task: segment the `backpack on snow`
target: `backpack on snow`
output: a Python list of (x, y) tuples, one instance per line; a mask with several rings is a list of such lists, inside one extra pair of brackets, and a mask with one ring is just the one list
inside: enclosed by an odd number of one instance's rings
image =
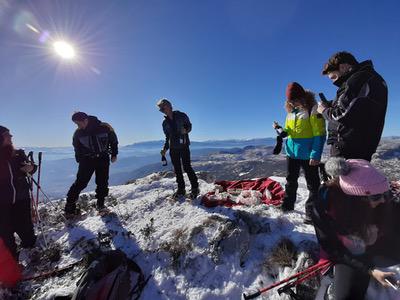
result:
[(87, 269), (83, 274), (77, 284), (77, 288), (71, 300), (115, 300), (138, 299), (146, 283), (144, 276), (140, 268), (134, 261), (130, 259), (121, 250), (114, 250), (102, 253), (97, 258), (92, 261)]

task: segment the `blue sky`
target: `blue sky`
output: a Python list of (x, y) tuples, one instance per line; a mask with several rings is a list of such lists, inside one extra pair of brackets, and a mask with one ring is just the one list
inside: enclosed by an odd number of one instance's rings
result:
[[(163, 138), (161, 127), (162, 116), (154, 106), (158, 98), (166, 97), (172, 101), (175, 108), (188, 113), (193, 124), (192, 140), (265, 137), (274, 135), (271, 125), (273, 120), (284, 122), (285, 87), (289, 81), (297, 81), (307, 88), (333, 99), (336, 89), (327, 78), (321, 76), (321, 68), (332, 53), (341, 50), (351, 51), (360, 61), (372, 58), (376, 69), (387, 81), (389, 88), (389, 104), (384, 135), (399, 135), (400, 91), (399, 59), (400, 47), (400, 19), (398, 15), (400, 5), (398, 1), (304, 1), (172, 0), (143, 0), (138, 1), (96, 0), (71, 1), (39, 0), (24, 1), (0, 0), (0, 83), (1, 97), (0, 124), (12, 129), (17, 145), (44, 146), (70, 146), (74, 125), (70, 120), (71, 113), (80, 109), (114, 125), (122, 144)], [(76, 46), (78, 58), (75, 63), (65, 63), (51, 52), (51, 42), (58, 38), (67, 39)], [(32, 25), (39, 33), (28, 28), (26, 24)]]

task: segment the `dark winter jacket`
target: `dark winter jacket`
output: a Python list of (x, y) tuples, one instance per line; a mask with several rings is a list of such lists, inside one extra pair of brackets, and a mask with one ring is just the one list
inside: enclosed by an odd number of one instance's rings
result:
[[(20, 170), (20, 169), (28, 160), (23, 150), (16, 150), (13, 156), (9, 159), (0, 158), (0, 193), (1, 197), (0, 201), (0, 205), (7, 205), (14, 204), (18, 201), (22, 201), (27, 200), (29, 201), (30, 197), (29, 191), (30, 187), (28, 180), (27, 175)], [(33, 174), (36, 170), (36, 165), (35, 167), (31, 174)]]
[[(323, 251), (327, 254), (329, 259), (335, 263), (342, 263), (366, 273), (371, 268), (373, 268), (373, 257), (379, 255), (391, 258), (400, 261), (400, 242), (398, 236), (398, 231), (399, 221), (397, 216), (400, 211), (400, 205), (394, 201), (389, 201), (373, 209), (372, 217), (369, 224), (364, 224), (369, 230), (369, 238), (362, 238), (338, 221), (334, 203), (337, 199), (342, 199), (351, 205), (351, 201), (356, 201), (353, 199), (343, 199), (347, 197), (337, 186), (333, 186), (322, 185), (319, 192), (319, 196), (314, 205), (313, 216), (312, 216), (316, 234), (320, 245)], [(366, 222), (363, 218), (355, 222)]]
[(187, 115), (179, 111), (174, 111), (172, 120), (166, 116), (162, 124), (163, 129), (166, 139), (165, 137), (164, 150), (173, 149), (178, 149), (186, 147), (190, 145), (189, 134), (182, 134), (182, 130), (186, 130), (186, 132), (190, 132), (192, 128), (192, 125)]
[(387, 102), (388, 92), (386, 82), (374, 69), (371, 61), (364, 61), (347, 74), (337, 80), (334, 84), (339, 87), (336, 98), (333, 102), (331, 107), (325, 110), (323, 114), (328, 123), (328, 143), (334, 147), (333, 152), (335, 156), (342, 156), (346, 158), (357, 158), (370, 160), (378, 145), (382, 134), (387, 106)]
[(101, 122), (97, 117), (93, 116), (89, 116), (89, 123), (85, 129), (77, 129), (74, 134), (73, 139), (73, 144), (75, 152), (75, 157), (77, 162), (79, 162), (85, 158), (102, 158), (109, 157), (109, 153), (113, 157), (118, 156), (118, 140), (116, 134), (113, 129), (109, 124)]

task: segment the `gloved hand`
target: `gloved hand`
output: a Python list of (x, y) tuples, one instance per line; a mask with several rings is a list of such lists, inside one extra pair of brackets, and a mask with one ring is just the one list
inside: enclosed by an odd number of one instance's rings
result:
[(275, 129), (282, 128), (279, 124), (278, 122), (274, 121), (272, 127)]

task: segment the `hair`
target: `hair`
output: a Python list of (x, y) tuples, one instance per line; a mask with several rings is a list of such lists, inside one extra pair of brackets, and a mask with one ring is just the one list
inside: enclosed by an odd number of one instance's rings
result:
[(358, 62), (354, 56), (350, 53), (345, 51), (341, 51), (334, 54), (330, 57), (328, 61), (324, 66), (322, 72), (323, 75), (326, 75), (331, 72), (339, 69), (339, 65), (342, 64), (356, 65), (359, 63)]
[[(377, 209), (371, 207), (368, 201), (361, 199), (364, 196), (358, 196), (348, 195), (343, 192), (340, 187), (338, 178), (337, 178), (330, 181), (326, 184), (328, 188), (328, 198), (327, 200), (330, 206), (329, 208), (333, 210), (335, 221), (337, 222), (339, 231), (344, 231), (350, 234), (356, 234), (363, 238), (367, 238), (368, 234), (367, 232), (368, 226), (375, 223)], [(382, 224), (385, 220), (377, 220)]]
[[(301, 98), (296, 101), (300, 101), (300, 107), (305, 110), (310, 112), (315, 105), (316, 105), (315, 94), (309, 90), (305, 90), (305, 94), (304, 98)], [(294, 107), (293, 102), (289, 100), (286, 100), (285, 104), (285, 108), (288, 113), (292, 112), (292, 111)]]
[(162, 99), (160, 99), (157, 103), (157, 105), (158, 107), (163, 106), (165, 105), (170, 107), (171, 109), (172, 107), (172, 105), (170, 101), (164, 98)]
[(89, 117), (86, 113), (82, 112), (74, 112), (71, 118), (73, 122), (79, 121), (83, 121)]

